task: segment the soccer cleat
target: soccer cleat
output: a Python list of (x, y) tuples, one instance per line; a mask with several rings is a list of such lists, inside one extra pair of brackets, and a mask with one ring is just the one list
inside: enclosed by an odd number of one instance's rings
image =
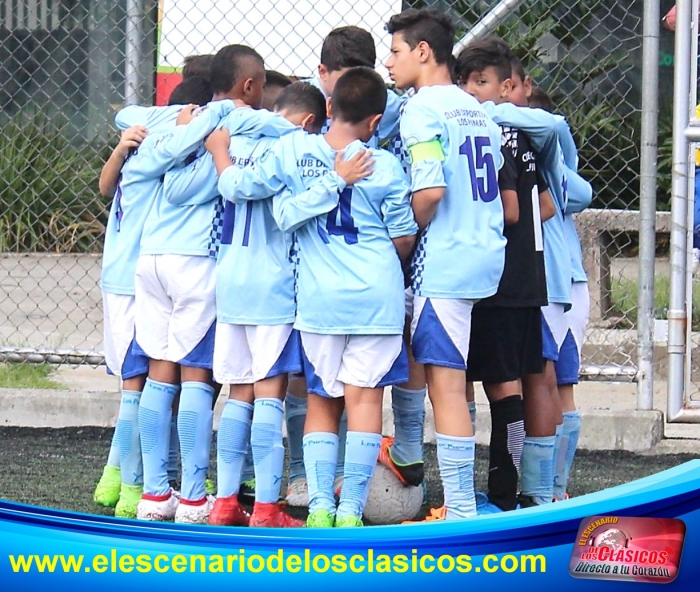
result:
[(477, 515), (483, 515), (500, 514), (506, 511), (491, 502), (487, 502), (487, 503), (477, 507)]
[(485, 506), (490, 503), (487, 493), (475, 491), (475, 496), (477, 511), (481, 508)]
[(277, 503), (263, 503), (255, 502), (249, 524), (250, 527), (275, 527), (279, 528), (298, 527), (304, 526), (306, 522), (294, 518), (285, 513)]
[(552, 501), (555, 502), (565, 501), (569, 499), (571, 499), (570, 498), (569, 494), (565, 492), (564, 495), (565, 496), (561, 499), (557, 498), (558, 497), (553, 497)]
[(174, 517), (174, 522), (182, 524), (207, 524), (211, 512), (215, 502), (215, 497), (207, 495), (200, 500), (189, 500), (181, 499)]
[(143, 494), (137, 506), (137, 519), (149, 521), (166, 521), (174, 519), (180, 500), (180, 493), (171, 488), (170, 492), (162, 496), (158, 496), (147, 494)]
[(525, 509), (534, 507), (538, 507), (542, 505), (547, 505), (545, 504), (541, 504), (536, 501), (534, 497), (526, 495), (521, 493), (518, 497), (518, 508)]
[(324, 509), (319, 509), (309, 514), (305, 525), (310, 528), (329, 528), (334, 526), (335, 518), (330, 512)]
[(391, 470), (404, 485), (411, 486), (418, 486), (424, 481), (424, 464), (422, 461), (405, 465), (398, 464), (392, 459), (390, 448), (394, 441), (394, 437), (383, 437), (381, 443), (380, 451), (378, 461)]
[(205, 479), (205, 491), (206, 495), (210, 495), (214, 496), (216, 493), (216, 487), (213, 480), (209, 478)]
[(364, 525), (361, 519), (353, 515), (348, 515), (341, 517), (336, 517), (335, 524), (334, 526), (339, 528), (354, 527), (360, 527), (364, 526)]
[(246, 503), (252, 504), (255, 500), (255, 479), (251, 479), (241, 483), (239, 490), (238, 496), (240, 501)]
[(222, 497), (216, 499), (208, 519), (208, 524), (219, 526), (248, 526), (250, 519), (250, 515), (241, 507), (237, 494), (232, 496)]
[(93, 498), (95, 504), (106, 507), (115, 507), (119, 501), (121, 486), (121, 473), (120, 468), (106, 465), (103, 470), (102, 475), (95, 488)]
[(300, 507), (308, 507), (309, 500), (307, 479), (304, 476), (291, 481), (288, 487), (286, 497), (286, 501), (289, 506)]
[(427, 523), (425, 522), (440, 521), (445, 520), (447, 511), (446, 506), (444, 506), (437, 508), (431, 508), (429, 513), (424, 519), (420, 520), (412, 520), (404, 521), (400, 524)]
[(137, 508), (143, 493), (143, 485), (139, 485), (131, 486), (122, 484), (120, 493), (120, 497), (115, 507), (114, 517), (121, 518), (135, 519), (137, 516)]
[(338, 499), (340, 498), (343, 485), (344, 481), (344, 477), (342, 475), (338, 476), (334, 479), (333, 488), (335, 497)]

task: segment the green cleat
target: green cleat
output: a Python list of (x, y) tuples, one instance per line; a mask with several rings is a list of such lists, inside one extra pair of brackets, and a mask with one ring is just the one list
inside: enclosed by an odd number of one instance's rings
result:
[(305, 524), (309, 528), (331, 528), (334, 524), (334, 516), (328, 511), (324, 509), (320, 509), (310, 513)]
[(209, 478), (208, 477), (205, 481), (205, 491), (207, 495), (215, 495), (216, 493), (216, 487), (213, 480)]
[(115, 507), (115, 511), (114, 516), (118, 518), (123, 518), (136, 519), (137, 513), (137, 507), (143, 492), (143, 486), (141, 485), (130, 486), (123, 484), (121, 486), (120, 497)]
[(106, 465), (99, 481), (95, 488), (93, 498), (95, 504), (106, 507), (115, 507), (119, 500), (121, 485), (121, 475), (120, 468)]
[(343, 528), (350, 527), (360, 527), (364, 526), (364, 525), (361, 519), (355, 516), (351, 515), (340, 517), (336, 517), (335, 523), (335, 527)]

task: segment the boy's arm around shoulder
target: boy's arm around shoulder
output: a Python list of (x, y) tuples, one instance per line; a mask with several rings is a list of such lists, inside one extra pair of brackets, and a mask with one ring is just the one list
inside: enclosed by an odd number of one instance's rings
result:
[(402, 264), (407, 262), (414, 248), (418, 228), (411, 205), (410, 190), (408, 180), (398, 159), (389, 153), (377, 158), (376, 167), (378, 171), (386, 170), (387, 182), (387, 192), (381, 206), (381, 213), (389, 235), (395, 246)]

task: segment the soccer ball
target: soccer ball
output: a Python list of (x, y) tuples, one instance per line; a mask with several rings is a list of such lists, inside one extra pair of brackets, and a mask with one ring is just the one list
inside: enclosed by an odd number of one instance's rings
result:
[(398, 524), (405, 520), (411, 520), (420, 512), (423, 501), (423, 488), (419, 486), (404, 486), (389, 468), (377, 463), (370, 485), (368, 497), (364, 510), (364, 518), (376, 525)]

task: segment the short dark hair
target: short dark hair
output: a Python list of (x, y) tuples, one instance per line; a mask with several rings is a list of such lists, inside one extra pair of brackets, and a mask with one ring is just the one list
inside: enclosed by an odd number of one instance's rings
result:
[(274, 106), (275, 110), (280, 111), (284, 109), (288, 110), (292, 114), (307, 111), (311, 113), (315, 116), (314, 123), (314, 127), (320, 131), (327, 118), (326, 105), (326, 101), (322, 92), (314, 86), (305, 82), (295, 82), (284, 89), (277, 99)]
[(346, 68), (361, 66), (374, 68), (376, 60), (376, 49), (374, 40), (371, 34), (364, 29), (354, 26), (344, 26), (332, 30), (324, 39), (321, 50), (320, 63), (330, 71), (336, 71)]
[(174, 88), (169, 98), (169, 105), (188, 104), (205, 105), (211, 101), (213, 96), (212, 86), (207, 79), (201, 77), (193, 76), (184, 80)]
[(521, 80), (525, 82), (526, 76), (526, 72), (523, 64), (520, 58), (511, 52), (511, 60), (510, 58), (511, 68), (512, 72), (516, 73)]
[(182, 72), (183, 79), (187, 79), (194, 76), (200, 77), (209, 81), (211, 78), (211, 69), (214, 56), (213, 54), (206, 54), (204, 55), (193, 55), (185, 57)]
[(554, 112), (554, 105), (548, 93), (541, 88), (533, 86), (531, 94), (528, 100), (528, 106), (536, 108), (541, 108), (547, 111)]
[(279, 72), (272, 70), (266, 70), (266, 78), (265, 87), (274, 87), (285, 88), (291, 85), (293, 82), (291, 78)]
[(494, 36), (482, 39), (473, 41), (463, 49), (457, 57), (455, 63), (455, 70), (456, 78), (462, 82), (466, 81), (473, 72), (481, 72), (490, 67), (494, 68), (501, 83), (511, 77), (513, 56), (507, 44)]
[(352, 124), (356, 124), (373, 115), (385, 113), (387, 99), (387, 88), (381, 76), (373, 69), (365, 67), (356, 67), (347, 71), (338, 79), (331, 97), (331, 102), (334, 118)]
[(211, 71), (211, 82), (213, 93), (225, 93), (231, 90), (235, 85), (238, 79), (242, 74), (242, 63), (244, 59), (249, 58), (257, 60), (264, 68), (264, 63), (263, 59), (258, 52), (248, 46), (233, 44), (224, 47), (217, 52), (212, 60)]
[(385, 27), (390, 34), (402, 33), (404, 40), (413, 49), (421, 42), (425, 42), (431, 47), (437, 63), (449, 65), (451, 61), (456, 31), (455, 26), (449, 16), (435, 9), (408, 9), (399, 14), (392, 16)]

